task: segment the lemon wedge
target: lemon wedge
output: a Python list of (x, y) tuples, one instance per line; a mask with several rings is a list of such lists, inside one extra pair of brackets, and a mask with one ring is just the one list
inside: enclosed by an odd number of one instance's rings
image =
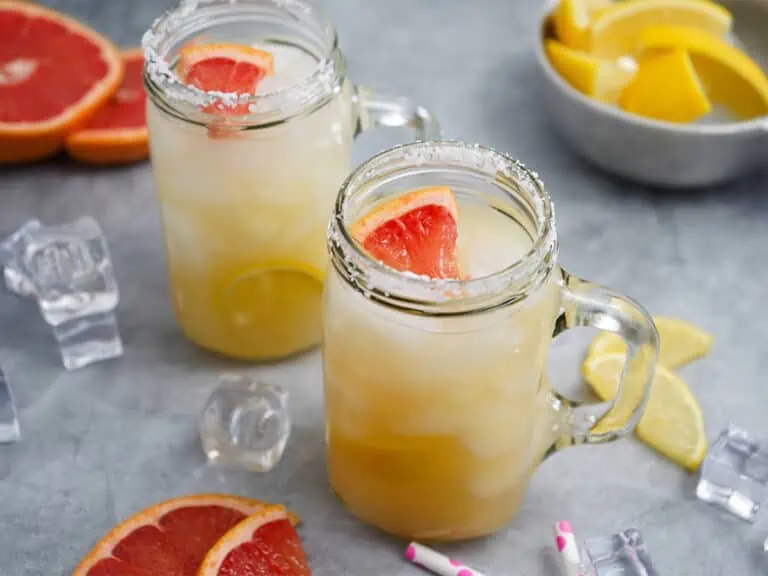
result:
[(625, 87), (631, 82), (635, 75), (636, 69), (632, 61), (623, 60), (605, 60), (596, 58), (586, 53), (574, 50), (557, 41), (547, 40), (545, 44), (545, 50), (554, 68), (575, 88), (586, 95), (607, 103), (616, 103)]
[(610, 3), (612, 4), (597, 7), (589, 11), (590, 20), (593, 24), (595, 22), (605, 14), (611, 10), (615, 9), (616, 5), (615, 3)]
[(591, 0), (561, 0), (556, 9), (553, 20), (556, 37), (565, 45), (573, 49), (582, 50), (587, 50), (589, 43), (591, 21), (590, 17), (588, 4)]
[(641, 116), (663, 121), (683, 123), (693, 121), (711, 112), (711, 106), (703, 85), (699, 78), (688, 53), (683, 50), (672, 50), (646, 56), (641, 59), (637, 75), (620, 96), (619, 104), (622, 109)]
[(587, 9), (590, 14), (594, 13), (595, 11), (599, 11), (608, 7), (615, 6), (616, 4), (615, 0), (583, 0), (584, 3)]
[(616, 7), (619, 3), (614, 0), (584, 0), (586, 5), (591, 24), (598, 18), (608, 11)]
[(719, 37), (724, 36), (731, 28), (732, 16), (725, 8), (707, 0), (627, 0), (601, 13), (592, 24), (590, 38), (590, 50), (596, 57), (615, 58), (627, 55), (635, 55), (641, 47), (641, 37), (646, 28), (666, 25), (681, 26), (698, 29)]
[(668, 49), (686, 50), (690, 55), (692, 63), (710, 98), (714, 102), (725, 106), (740, 118), (750, 118), (768, 113), (768, 78), (763, 70), (746, 54), (723, 40), (704, 31), (680, 26), (660, 26), (647, 29), (641, 34), (640, 43), (641, 48), (646, 51), (656, 51)]
[[(667, 369), (673, 370), (707, 354), (713, 343), (713, 337), (708, 333), (687, 322), (675, 318), (658, 316), (653, 318), (659, 334), (660, 350), (658, 362)], [(602, 332), (591, 341), (587, 356), (591, 358), (604, 355), (625, 354), (627, 349), (624, 340), (616, 334), (609, 332)]]
[[(707, 449), (707, 443), (700, 406), (688, 387), (682, 379), (662, 366), (657, 365), (648, 402), (635, 430), (636, 435), (645, 443), (667, 457), (690, 470), (696, 470), (704, 459)], [(608, 400), (615, 396), (624, 364), (624, 354), (602, 354), (587, 359), (582, 367), (582, 375), (601, 399)]]

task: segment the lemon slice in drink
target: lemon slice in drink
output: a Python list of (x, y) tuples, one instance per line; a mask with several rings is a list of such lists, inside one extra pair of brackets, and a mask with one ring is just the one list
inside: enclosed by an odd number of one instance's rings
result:
[(626, 0), (603, 12), (593, 23), (591, 28), (590, 43), (591, 52), (597, 57), (612, 58), (635, 54), (639, 51), (641, 37), (646, 28), (665, 25), (680, 26), (698, 29), (718, 37), (724, 36), (731, 28), (732, 16), (726, 9), (716, 3), (705, 0)]
[[(708, 450), (701, 409), (697, 401), (683, 380), (660, 364), (656, 369), (648, 402), (635, 431), (637, 436), (645, 443), (672, 460), (691, 470), (696, 470), (700, 465)], [(602, 354), (588, 358), (582, 366), (582, 374), (598, 396), (604, 400), (614, 398), (625, 361), (624, 354)]]
[(657, 52), (667, 50), (684, 50), (689, 54), (693, 65), (710, 98), (714, 102), (725, 106), (741, 118), (751, 118), (768, 113), (768, 78), (763, 70), (748, 55), (718, 37), (704, 31), (682, 26), (658, 26), (643, 31), (640, 41), (641, 48), (647, 52)]
[[(660, 343), (660, 352), (658, 362), (669, 370), (673, 370), (707, 354), (713, 343), (713, 337), (695, 326), (691, 324), (675, 318), (658, 316), (653, 318), (658, 331)], [(614, 333), (602, 332), (590, 343), (586, 363), (599, 356), (618, 354), (624, 356), (627, 349), (624, 340)]]
[(631, 61), (609, 60), (596, 58), (586, 53), (572, 49), (554, 40), (546, 40), (545, 45), (545, 50), (550, 61), (559, 74), (578, 90), (586, 95), (607, 103), (615, 103), (625, 88), (633, 79), (637, 69)]
[(313, 266), (295, 261), (274, 261), (255, 266), (238, 273), (227, 282), (219, 293), (219, 310), (233, 340), (231, 348), (242, 352), (241, 356), (249, 358), (267, 358), (289, 355), (309, 348), (319, 342), (321, 333), (321, 300), (324, 272)]
[(682, 123), (691, 122), (711, 112), (711, 105), (709, 100), (688, 53), (682, 50), (672, 50), (650, 55), (641, 59), (637, 75), (620, 96), (619, 103), (622, 109), (641, 116), (658, 120)]

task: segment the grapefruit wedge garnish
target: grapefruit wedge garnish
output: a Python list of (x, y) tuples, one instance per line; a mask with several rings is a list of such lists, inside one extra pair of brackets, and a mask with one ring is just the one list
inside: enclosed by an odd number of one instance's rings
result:
[(398, 271), (412, 273), (438, 279), (460, 279), (456, 252), (458, 211), (455, 197), (449, 187), (440, 186), (418, 189), (393, 199), (376, 208), (351, 227), (351, 234), (373, 258)]
[[(179, 497), (155, 505), (127, 519), (104, 536), (74, 570), (73, 576), (195, 576), (208, 552), (225, 533), (249, 516), (271, 508), (268, 504), (257, 500), (218, 494), (204, 494)], [(299, 522), (296, 516), (286, 515), (292, 523)]]
[(29, 3), (0, 0), (0, 164), (36, 160), (52, 155), (61, 147), (67, 135), (85, 123), (108, 99), (120, 84), (123, 76), (123, 65), (118, 51), (111, 42), (88, 27), (61, 13)]
[(143, 51), (137, 48), (122, 52), (125, 73), (122, 83), (112, 96), (96, 113), (84, 127), (67, 137), (65, 146), (69, 155), (80, 161), (93, 164), (122, 164), (146, 159), (148, 155), (148, 133), (146, 123), (146, 98), (143, 85)]
[[(271, 53), (246, 45), (223, 43), (191, 44), (180, 51), (176, 72), (183, 82), (204, 91), (244, 94), (255, 94), (260, 80), (273, 74), (273, 58)], [(235, 114), (246, 114), (248, 109), (246, 104), (239, 104), (233, 108), (220, 111), (214, 110), (205, 110), (211, 112)]]
[(311, 572), (298, 535), (293, 527), (283, 506), (270, 506), (247, 518), (227, 532), (211, 549), (206, 556), (198, 572), (198, 576), (309, 576)]

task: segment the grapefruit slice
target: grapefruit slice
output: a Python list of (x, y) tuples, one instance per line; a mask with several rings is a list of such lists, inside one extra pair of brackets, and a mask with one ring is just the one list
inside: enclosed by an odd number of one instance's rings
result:
[(373, 258), (398, 271), (405, 271), (440, 279), (456, 279), (460, 277), (456, 251), (458, 210), (455, 198), (449, 187), (441, 186), (418, 189), (393, 199), (376, 208), (351, 227), (351, 234)]
[(52, 156), (61, 146), (67, 135), (85, 123), (117, 89), (123, 77), (123, 65), (118, 51), (111, 42), (88, 27), (63, 14), (34, 4), (0, 0), (0, 164), (30, 161)]
[(242, 521), (224, 535), (207, 554), (197, 574), (203, 576), (310, 576), (311, 572), (299, 537), (291, 524), (283, 506), (270, 506)]
[[(216, 543), (221, 536), (248, 516), (269, 508), (268, 504), (257, 500), (218, 494), (203, 494), (179, 497), (155, 505), (129, 518), (114, 528), (87, 554), (74, 571), (73, 576), (194, 576), (210, 548)], [(292, 522), (298, 522), (298, 517), (288, 515)]]
[[(243, 94), (255, 94), (259, 81), (266, 76), (272, 76), (274, 67), (272, 53), (245, 45), (221, 43), (211, 44), (192, 44), (181, 49), (176, 70), (182, 81), (201, 90)], [(242, 104), (224, 111), (213, 110), (218, 113), (235, 114), (244, 114), (248, 112), (247, 104)]]
[(66, 149), (70, 156), (82, 162), (93, 164), (122, 164), (143, 160), (148, 157), (148, 133), (146, 123), (146, 99), (144, 91), (142, 74), (143, 64), (143, 51), (138, 48), (122, 52), (125, 74), (122, 82), (116, 93), (96, 113), (84, 127), (68, 137), (65, 144)]

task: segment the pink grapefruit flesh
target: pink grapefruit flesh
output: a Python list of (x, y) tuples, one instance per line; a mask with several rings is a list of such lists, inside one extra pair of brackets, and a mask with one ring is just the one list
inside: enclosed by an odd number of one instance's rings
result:
[[(249, 516), (271, 507), (261, 501), (225, 495), (205, 494), (177, 498), (152, 506), (121, 523), (100, 540), (74, 571), (73, 576), (194, 576), (209, 551), (222, 536)], [(296, 517), (286, 515), (290, 522)]]
[(272, 506), (251, 516), (227, 532), (208, 553), (199, 570), (198, 576), (310, 576), (311, 572), (299, 537), (289, 520), (284, 508), (280, 506)]
[(123, 65), (117, 50), (111, 42), (88, 27), (63, 14), (34, 4), (0, 0), (0, 163), (31, 161), (52, 155), (60, 148), (68, 134), (85, 124), (117, 88), (123, 78)]
[(143, 53), (141, 49), (133, 49), (122, 52), (125, 72), (123, 80), (117, 91), (96, 113), (85, 126), (68, 137), (65, 144), (68, 154), (79, 161), (92, 164), (121, 164), (143, 160), (148, 157), (148, 132), (146, 124), (146, 98), (143, 85)]
[[(194, 44), (181, 49), (179, 62), (176, 70), (182, 81), (201, 90), (243, 94), (255, 94), (260, 79), (273, 74), (273, 56), (268, 52), (245, 45), (219, 43), (214, 44)], [(228, 114), (244, 114), (248, 112), (247, 104), (241, 104), (231, 109), (205, 111)]]
[(460, 275), (456, 252), (458, 211), (456, 201), (450, 188), (442, 186), (418, 189), (393, 199), (375, 209), (352, 226), (352, 235), (373, 258), (398, 271), (406, 271), (436, 279), (459, 279)]

